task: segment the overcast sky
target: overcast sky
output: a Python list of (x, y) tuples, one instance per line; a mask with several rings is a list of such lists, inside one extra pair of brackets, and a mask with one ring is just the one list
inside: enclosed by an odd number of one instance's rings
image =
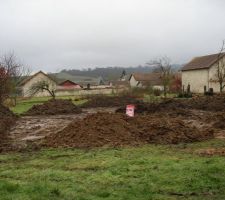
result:
[(225, 4), (225, 0), (0, 0), (0, 55), (13, 50), (23, 63), (30, 66), (33, 70), (58, 71), (63, 68), (74, 68), (78, 69), (90, 67), (121, 66), (135, 66), (140, 64), (144, 64), (149, 60), (156, 57), (166, 55), (171, 58), (173, 63), (185, 63), (195, 56), (215, 53), (219, 50), (222, 41), (225, 37), (224, 12)]

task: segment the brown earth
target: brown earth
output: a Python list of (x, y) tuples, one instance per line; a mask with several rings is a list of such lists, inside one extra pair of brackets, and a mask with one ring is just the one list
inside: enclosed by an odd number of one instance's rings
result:
[(196, 153), (202, 156), (225, 156), (225, 148), (211, 148), (207, 149), (201, 149), (196, 151), (195, 153)]
[(48, 115), (65, 114), (78, 114), (82, 112), (81, 108), (80, 108), (73, 104), (71, 100), (55, 99), (57, 100), (52, 99), (40, 105), (35, 105), (24, 114), (27, 115)]
[(4, 106), (0, 104), (0, 151), (2, 151), (2, 149), (5, 143), (8, 139), (8, 137), (7, 133), (12, 125), (14, 125), (15, 122), (17, 118), (17, 116), (12, 113), (9, 109)]
[(101, 95), (99, 96), (94, 96), (90, 98), (87, 102), (82, 105), (83, 108), (87, 108), (104, 107), (115, 107), (124, 106), (128, 104), (135, 104), (139, 102), (139, 101), (134, 98), (127, 96), (109, 96)]
[(88, 148), (107, 146), (111, 147), (129, 145), (138, 145), (147, 143), (164, 144), (173, 144), (200, 141), (213, 138), (213, 132), (210, 130), (201, 131), (194, 127), (186, 125), (182, 120), (178, 119), (166, 118), (162, 116), (158, 117), (149, 115), (138, 115), (134, 118), (130, 118), (122, 114), (97, 113), (97, 114), (90, 115), (82, 120), (74, 121), (61, 131), (56, 134), (51, 134), (45, 138), (44, 146), (51, 147), (65, 147)]
[[(160, 103), (144, 103), (129, 97), (94, 97), (83, 106), (83, 113), (79, 115), (81, 109), (68, 100), (51, 100), (39, 106), (35, 106), (28, 111), (27, 115), (20, 118), (10, 132), (10, 136), (13, 149), (21, 149), (38, 144), (38, 146), (59, 147), (89, 148), (107, 146), (122, 146), (130, 145), (134, 146), (148, 143), (161, 144), (173, 144), (200, 141), (215, 137), (225, 139), (225, 127), (224, 123), (225, 117), (225, 106), (224, 104), (225, 96), (219, 95), (212, 97), (199, 97), (191, 99), (178, 99), (164, 100)], [(5, 130), (9, 128), (7, 124), (12, 124), (6, 117), (9, 113), (5, 107), (0, 115), (0, 130)], [(125, 106), (133, 103), (136, 107), (134, 118), (128, 118), (125, 114)], [(115, 108), (121, 106), (117, 111), (118, 113), (114, 114)], [(99, 112), (110, 112), (113, 114), (105, 113), (96, 113)], [(2, 116), (5, 116), (3, 120)]]
[(7, 134), (7, 140), (4, 140), (4, 143), (0, 143), (0, 149), (5, 152), (12, 151), (31, 151), (40, 149), (42, 141), (46, 136), (54, 133), (55, 134), (64, 128), (74, 120), (82, 119), (88, 115), (98, 112), (102, 112), (104, 110), (105, 112), (114, 113), (116, 108), (91, 108), (82, 110), (84, 111), (80, 114), (75, 114), (53, 115), (42, 115), (24, 116), (20, 116)]
[[(225, 96), (223, 95), (217, 95), (213, 96), (205, 96), (188, 99), (166, 99), (159, 103), (148, 103), (138, 102), (134, 103), (136, 108), (135, 111), (137, 113), (151, 113), (165, 111), (163, 112), (172, 111), (180, 110), (178, 111), (183, 113), (181, 114), (185, 114), (187, 110), (193, 109), (198, 110), (209, 111), (216, 112), (221, 111), (225, 111)], [(116, 112), (124, 113), (126, 109), (125, 105), (119, 108)]]

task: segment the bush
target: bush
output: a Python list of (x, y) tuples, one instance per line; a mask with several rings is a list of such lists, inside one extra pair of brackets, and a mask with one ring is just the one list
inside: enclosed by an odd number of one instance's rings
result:
[(192, 98), (192, 93), (188, 92), (190, 93), (186, 92), (182, 92), (178, 94), (177, 97), (178, 98)]
[(162, 92), (161, 90), (156, 88), (156, 89), (153, 90), (153, 94), (156, 96), (160, 96)]

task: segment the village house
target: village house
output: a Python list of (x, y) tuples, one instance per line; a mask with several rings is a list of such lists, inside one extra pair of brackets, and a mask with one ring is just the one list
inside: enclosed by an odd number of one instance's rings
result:
[(197, 57), (193, 59), (182, 68), (182, 87), (186, 90), (188, 86), (190, 87), (190, 91), (194, 93), (204, 93), (205, 89), (207, 92), (211, 87), (215, 93), (220, 91), (220, 86), (217, 80), (218, 80), (216, 75), (217, 73), (217, 67), (218, 59), (220, 63), (221, 62), (225, 62), (225, 53), (223, 53), (219, 58), (219, 54), (208, 55), (200, 57)]
[(79, 89), (83, 89), (81, 88), (83, 87), (78, 84), (74, 82), (69, 80), (66, 80), (58, 84), (57, 89), (58, 90), (70, 90)]
[[(59, 78), (53, 74), (47, 74), (41, 71), (40, 71), (31, 76), (26, 77), (19, 83), (18, 88), (19, 92), (18, 96), (25, 97), (38, 96), (36, 97), (51, 96), (48, 92), (44, 90), (33, 94), (33, 92), (31, 89), (34, 84), (40, 82), (44, 81), (48, 83), (50, 88), (50, 90), (54, 90), (57, 97), (58, 96), (82, 95), (95, 94), (102, 94), (107, 93), (107, 94), (111, 93), (113, 88), (108, 84), (106, 86), (105, 83), (101, 77), (97, 78), (92, 78), (84, 77), (82, 80), (82, 77), (78, 77), (78, 82), (73, 81), (68, 79)], [(88, 89), (88, 85), (90, 86)]]
[(155, 89), (158, 89), (163, 90), (163, 86), (162, 82), (161, 75), (160, 73), (132, 73), (129, 79), (130, 85), (132, 87), (146, 87), (150, 86)]
[[(55, 80), (52, 77), (41, 71), (39, 71), (33, 75), (25, 78), (19, 83), (18, 88), (20, 92), (20, 96), (26, 97), (30, 97), (32, 92), (31, 89), (32, 85), (41, 81), (49, 82), (50, 90), (55, 90), (57, 86), (57, 84)], [(49, 96), (49, 93), (46, 91), (41, 91), (37, 93), (36, 92), (35, 96)]]

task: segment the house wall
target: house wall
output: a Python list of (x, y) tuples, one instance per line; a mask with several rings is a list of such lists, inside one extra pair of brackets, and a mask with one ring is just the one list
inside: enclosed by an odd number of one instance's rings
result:
[(132, 87), (136, 87), (138, 83), (138, 81), (136, 81), (133, 75), (132, 75), (130, 79), (130, 86)]
[[(220, 92), (220, 87), (217, 76), (217, 66), (219, 65), (215, 64), (209, 69), (209, 88), (213, 88), (213, 91), (216, 92)], [(222, 58), (224, 59), (219, 62), (221, 62), (225, 63), (225, 58)]]
[(190, 88), (191, 92), (198, 93), (203, 93), (204, 91), (204, 86), (206, 86), (208, 91), (209, 86), (208, 82), (209, 78), (209, 70), (207, 69), (202, 69), (198, 70), (194, 70), (182, 71), (182, 88), (184, 85), (184, 89), (186, 90), (189, 83), (190, 84)]
[(125, 90), (124, 88), (122, 89), (107, 88), (105, 89), (97, 89), (85, 90), (81, 89), (71, 90), (62, 90), (56, 91), (56, 96), (74, 96), (91, 95), (96, 95), (103, 94), (107, 95), (108, 94), (117, 93), (121, 92)]
[[(216, 74), (217, 74), (217, 64), (214, 64), (213, 66), (208, 69), (195, 70), (183, 71), (182, 74), (182, 87), (183, 85), (186, 90), (188, 83), (190, 83), (191, 91), (195, 93), (204, 93), (204, 86), (206, 86), (206, 89), (209, 90), (209, 88), (213, 88), (213, 91), (216, 92), (220, 92), (220, 88)], [(225, 63), (225, 57), (219, 61)]]
[[(22, 94), (24, 97), (28, 97), (32, 95), (31, 94), (30, 89), (33, 84), (38, 82), (41, 81), (45, 81), (49, 83), (50, 87), (50, 89), (55, 89), (56, 87), (56, 83), (46, 76), (44, 74), (40, 73), (38, 74), (28, 81), (22, 88)], [(46, 91), (42, 91), (44, 92), (39, 92), (34, 95), (35, 96), (50, 96), (48, 92)]]

